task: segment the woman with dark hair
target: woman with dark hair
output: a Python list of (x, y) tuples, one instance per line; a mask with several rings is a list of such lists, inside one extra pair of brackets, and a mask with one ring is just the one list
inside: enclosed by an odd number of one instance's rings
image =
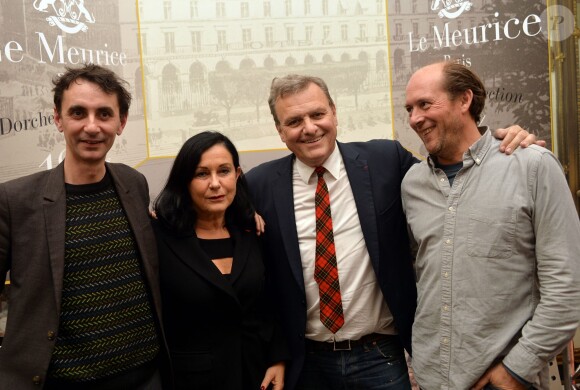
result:
[(165, 186), (155, 202), (154, 209), (158, 219), (154, 223), (158, 243), (161, 291), (163, 306), (163, 321), (173, 367), (173, 378), (177, 389), (196, 389), (251, 390), (264, 389), (271, 385), (277, 390), (283, 388), (285, 345), (269, 313), (265, 288), (266, 280), (260, 245), (254, 227), (254, 209), (247, 194), (246, 182), (240, 167), (237, 150), (227, 137), (217, 132), (207, 131), (196, 135), (187, 140), (176, 157)]

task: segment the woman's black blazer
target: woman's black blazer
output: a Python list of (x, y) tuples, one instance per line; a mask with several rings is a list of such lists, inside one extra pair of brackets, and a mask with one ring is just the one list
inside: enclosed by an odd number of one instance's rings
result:
[(229, 279), (221, 273), (201, 248), (195, 234), (180, 236), (173, 234), (158, 221), (153, 221), (158, 244), (160, 271), (160, 284), (163, 309), (163, 322), (172, 362), (174, 381), (177, 389), (255, 390), (259, 388), (265, 372), (269, 365), (287, 358), (287, 350), (270, 313), (271, 305), (265, 293), (266, 280), (261, 248), (255, 233), (228, 227), (234, 242), (234, 252), (232, 270)]

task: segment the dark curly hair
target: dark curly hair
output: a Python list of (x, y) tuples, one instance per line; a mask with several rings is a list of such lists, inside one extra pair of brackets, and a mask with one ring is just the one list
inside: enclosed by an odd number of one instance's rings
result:
[(107, 94), (115, 94), (117, 97), (121, 118), (127, 117), (132, 98), (130, 93), (125, 87), (128, 83), (111, 70), (96, 64), (88, 63), (78, 68), (66, 67), (66, 72), (57, 76), (52, 80), (54, 97), (54, 105), (58, 113), (61, 114), (64, 91), (68, 89), (72, 83), (79, 79), (83, 79), (96, 84)]

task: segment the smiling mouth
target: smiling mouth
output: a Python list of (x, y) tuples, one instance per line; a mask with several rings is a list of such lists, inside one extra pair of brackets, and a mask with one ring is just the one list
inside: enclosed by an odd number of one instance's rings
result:
[(429, 134), (434, 130), (434, 126), (433, 126), (431, 127), (430, 127), (421, 131), (420, 134), (423, 137), (427, 136)]
[(318, 142), (319, 141), (324, 137), (322, 136), (318, 137), (317, 138), (303, 141), (303, 143), (309, 144)]

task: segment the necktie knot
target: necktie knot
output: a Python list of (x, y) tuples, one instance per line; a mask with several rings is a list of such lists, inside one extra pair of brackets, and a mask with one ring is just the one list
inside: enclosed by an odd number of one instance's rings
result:
[(326, 171), (326, 169), (322, 166), (320, 166), (315, 168), (315, 171), (319, 178), (323, 176), (323, 175)]

